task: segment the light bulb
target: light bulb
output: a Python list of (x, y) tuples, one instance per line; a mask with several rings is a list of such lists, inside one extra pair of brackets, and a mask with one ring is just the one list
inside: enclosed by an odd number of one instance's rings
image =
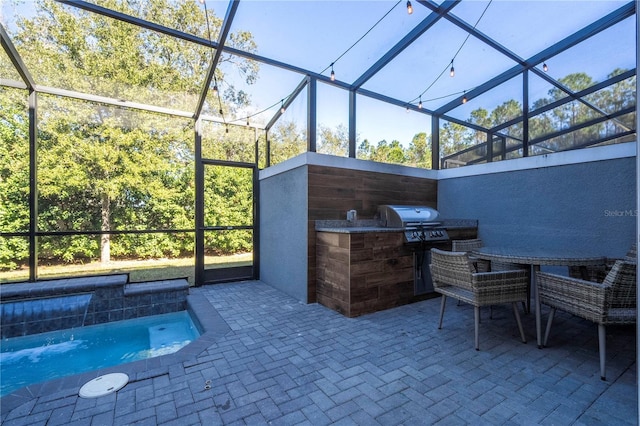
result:
[(286, 111), (284, 106), (284, 102), (282, 100), (280, 112), (282, 114), (284, 114), (285, 110)]
[(219, 114), (222, 115), (223, 115), (223, 110), (221, 109), (219, 109)]
[(227, 126), (226, 128), (226, 132), (228, 135), (229, 131), (229, 129)]
[(334, 73), (333, 68), (330, 75), (330, 77), (331, 81), (335, 81), (335, 71)]
[(455, 73), (454, 66), (452, 65), (450, 69), (450, 77), (454, 77)]
[(465, 91), (465, 95), (464, 93), (462, 100), (462, 103), (465, 104), (467, 103), (466, 93)]
[(217, 84), (214, 84), (213, 91), (214, 96), (218, 94), (218, 88)]
[(247, 120), (246, 125), (249, 126), (250, 126), (250, 123), (248, 117)]
[(542, 67), (544, 72), (547, 72), (548, 71), (548, 67), (546, 63), (545, 64), (544, 62)]
[(420, 98), (418, 106), (419, 109), (422, 109), (423, 105), (421, 99), (422, 98)]
[(413, 13), (413, 9), (412, 5), (410, 1), (407, 1), (406, 7), (407, 5), (407, 11), (409, 15)]

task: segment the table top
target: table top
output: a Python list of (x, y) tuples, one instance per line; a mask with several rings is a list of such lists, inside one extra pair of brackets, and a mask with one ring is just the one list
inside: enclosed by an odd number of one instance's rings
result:
[(476, 249), (471, 253), (476, 257), (487, 260), (501, 261), (518, 264), (541, 265), (576, 266), (597, 265), (606, 263), (606, 258), (602, 256), (596, 256), (592, 253), (562, 249), (532, 248), (522, 247), (494, 247), (488, 246)]

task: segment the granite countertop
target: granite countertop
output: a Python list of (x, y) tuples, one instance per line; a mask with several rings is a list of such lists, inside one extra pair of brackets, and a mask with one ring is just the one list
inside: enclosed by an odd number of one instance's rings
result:
[[(406, 228), (393, 228), (382, 226), (379, 220), (371, 219), (365, 219), (363, 220), (348, 221), (346, 220), (319, 220), (315, 221), (315, 230), (319, 232), (350, 233), (387, 232), (404, 232)], [(478, 224), (478, 220), (460, 219), (446, 219), (442, 221), (442, 227), (447, 229), (466, 228), (477, 228)]]
[(357, 220), (353, 221), (341, 220), (317, 220), (315, 223), (315, 227), (316, 231), (323, 232), (346, 233), (357, 233), (380, 232), (403, 232), (405, 228), (391, 228), (382, 226), (378, 220), (368, 220)]

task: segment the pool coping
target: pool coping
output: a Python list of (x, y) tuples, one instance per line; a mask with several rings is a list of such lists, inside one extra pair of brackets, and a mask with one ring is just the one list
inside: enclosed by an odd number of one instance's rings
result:
[(231, 331), (229, 326), (210, 303), (204, 294), (197, 288), (191, 287), (187, 299), (187, 310), (194, 314), (193, 319), (197, 322), (196, 326), (200, 328), (201, 334), (198, 338), (175, 353), (113, 366), (26, 386), (0, 398), (0, 411), (3, 419), (13, 410), (34, 399), (48, 397), (52, 400), (77, 395), (82, 385), (91, 380), (104, 374), (120, 372), (129, 375), (129, 384), (138, 381), (167, 374), (171, 366), (193, 359), (209, 347), (220, 337)]

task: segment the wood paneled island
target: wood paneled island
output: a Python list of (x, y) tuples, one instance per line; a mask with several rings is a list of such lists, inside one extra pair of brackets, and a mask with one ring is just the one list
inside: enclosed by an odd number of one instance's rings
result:
[[(317, 302), (348, 317), (353, 317), (410, 303), (436, 296), (435, 293), (416, 295), (414, 291), (414, 248), (404, 243), (403, 228), (386, 228), (377, 226), (325, 227), (316, 227)], [(448, 229), (451, 239), (476, 238), (478, 227), (458, 226)], [(451, 242), (436, 243), (439, 248), (450, 249)]]

